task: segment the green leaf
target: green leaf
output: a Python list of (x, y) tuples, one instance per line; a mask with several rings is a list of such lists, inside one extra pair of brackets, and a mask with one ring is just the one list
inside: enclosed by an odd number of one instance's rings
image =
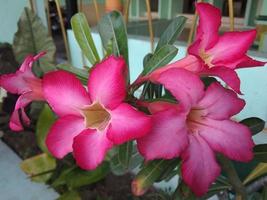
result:
[(39, 76), (48, 71), (55, 69), (54, 64), (55, 63), (54, 59), (56, 48), (53, 42), (52, 37), (48, 36), (47, 28), (43, 25), (41, 19), (28, 8), (25, 8), (18, 22), (18, 30), (15, 34), (13, 44), (13, 49), (15, 54), (16, 60), (20, 63), (24, 62), (25, 57), (30, 54), (35, 55), (42, 51), (46, 51), (46, 55), (39, 59), (33, 67), (33, 71)]
[(253, 170), (246, 178), (243, 182), (243, 184), (247, 184), (249, 182), (265, 174), (267, 174), (267, 163), (259, 163)]
[(173, 200), (193, 200), (197, 199), (194, 194), (186, 184), (182, 181), (178, 184), (178, 185), (173, 195)]
[(55, 122), (56, 118), (54, 114), (48, 105), (46, 104), (43, 109), (39, 116), (36, 127), (36, 135), (37, 143), (40, 149), (44, 152), (49, 154), (49, 152), (47, 148), (45, 143), (46, 137), (51, 126), (54, 122)]
[(140, 165), (143, 160), (142, 155), (141, 157), (137, 149), (136, 145), (133, 145), (131, 141), (130, 143), (126, 143), (122, 146), (117, 148), (117, 154), (114, 155), (110, 162), (110, 166), (112, 173), (119, 176), (127, 173), (135, 168), (139, 165)]
[(262, 120), (262, 119), (255, 117), (249, 117), (251, 118), (247, 118), (239, 122), (247, 126), (250, 130), (253, 135), (254, 135), (261, 132), (264, 129), (265, 125), (265, 121)]
[(53, 186), (57, 186), (66, 184), (70, 188), (78, 188), (82, 186), (88, 185), (96, 182), (104, 178), (109, 172), (109, 164), (106, 162), (104, 162), (94, 170), (89, 171), (83, 170), (77, 167), (68, 169), (63, 171), (59, 177), (53, 184)]
[(178, 51), (178, 49), (172, 45), (168, 45), (168, 44), (162, 47), (154, 54), (153, 55), (146, 63), (146, 64), (142, 73), (143, 76), (149, 74), (156, 69), (165, 65), (169, 63), (176, 55)]
[(59, 64), (55, 67), (57, 67), (57, 69), (59, 69), (67, 71), (72, 73), (75, 74), (84, 85), (88, 85), (87, 84), (89, 73), (89, 71), (84, 69), (80, 69), (72, 66), (68, 64)]
[(112, 11), (102, 17), (98, 25), (98, 29), (100, 34), (103, 45), (107, 52), (110, 48), (110, 43), (112, 43), (113, 54), (117, 55), (118, 56), (123, 56), (127, 63), (128, 65), (128, 45), (126, 28), (124, 22), (122, 15), (117, 11)]
[(145, 67), (150, 59), (152, 58), (153, 54), (151, 53), (149, 53), (144, 57), (143, 62), (143, 67)]
[[(155, 160), (150, 162), (149, 162), (142, 167), (142, 168), (136, 176), (132, 184), (132, 190), (135, 195), (142, 195), (149, 187), (153, 185), (153, 183), (157, 181), (162, 175), (168, 167), (173, 161), (174, 160)], [(178, 161), (177, 164), (178, 166)]]
[(81, 198), (78, 192), (76, 191), (70, 191), (65, 193), (64, 193), (58, 198), (56, 199), (59, 200), (81, 200)]
[(254, 159), (260, 162), (264, 162), (267, 163), (267, 144), (258, 144), (260, 145), (256, 145), (254, 148)]
[(91, 31), (87, 21), (86, 16), (82, 13), (76, 13), (71, 19), (71, 25), (76, 39), (82, 51), (92, 65), (93, 65), (98, 62), (99, 62), (100, 59), (92, 37), (91, 35)]
[(212, 83), (217, 82), (218, 82), (216, 78), (212, 77), (201, 77), (201, 79), (205, 86), (205, 88), (209, 87)]
[(30, 176), (32, 181), (41, 182), (45, 182), (50, 178), (52, 174), (52, 169), (53, 171), (56, 167), (56, 160), (52, 157), (45, 153), (43, 153), (38, 155), (27, 159), (21, 162), (20, 167), (26, 174)]
[(155, 51), (156, 52), (162, 47), (167, 44), (173, 44), (177, 39), (183, 30), (186, 22), (187, 18), (183, 16), (181, 16), (174, 18), (172, 21), (163, 33), (160, 38), (156, 48)]

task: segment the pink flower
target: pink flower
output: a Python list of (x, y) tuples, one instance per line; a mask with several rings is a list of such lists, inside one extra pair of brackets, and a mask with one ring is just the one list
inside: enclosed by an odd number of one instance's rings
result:
[(45, 52), (42, 52), (35, 56), (30, 56), (32, 55), (27, 56), (20, 68), (16, 73), (4, 75), (0, 76), (0, 86), (9, 92), (15, 94), (21, 94), (17, 101), (13, 113), (12, 113), (9, 125), (11, 129), (15, 131), (19, 131), (23, 130), (23, 126), (21, 123), (19, 115), (19, 108), (21, 111), (21, 116), (24, 124), (29, 125), (30, 121), (25, 112), (24, 107), (28, 105), (31, 101), (36, 100), (44, 100), (42, 92), (42, 80), (36, 77), (32, 72), (32, 66), (34, 61), (35, 61), (45, 54)]
[(142, 137), (150, 131), (151, 127), (151, 118), (128, 104), (124, 102), (126, 95), (126, 86), (125, 73), (127, 69), (123, 59), (110, 56), (94, 67), (90, 72), (88, 84), (88, 92), (74, 75), (65, 71), (57, 71), (48, 73), (44, 76), (43, 83), (44, 96), (52, 108), (59, 118), (52, 126), (47, 137), (46, 143), (49, 150), (56, 158), (62, 158), (71, 151), (73, 153), (77, 163), (81, 168), (89, 170), (97, 167), (104, 159), (106, 152), (114, 146), (121, 144), (127, 141)]
[(207, 3), (197, 3), (196, 8), (199, 15), (199, 23), (197, 29), (196, 38), (193, 44), (189, 47), (188, 51), (189, 55), (182, 59), (156, 70), (149, 75), (144, 77), (140, 77), (135, 83), (137, 84), (148, 79), (156, 80), (159, 74), (171, 68), (183, 68), (193, 72), (201, 76), (217, 76), (227, 83), (233, 90), (240, 93), (240, 81), (234, 69), (245, 67), (264, 66), (265, 62), (256, 61), (246, 55), (246, 53), (256, 37), (256, 30), (228, 32), (226, 32), (222, 35), (217, 34), (221, 23), (221, 14), (219, 9)]
[(245, 101), (237, 97), (236, 93), (231, 90), (223, 88), (219, 83), (212, 83), (205, 92), (203, 84), (199, 79), (198, 76), (184, 69), (171, 69), (160, 74), (156, 83), (163, 84), (173, 95), (179, 101), (179, 105), (167, 102), (158, 102), (150, 103), (148, 107), (152, 115), (153, 126), (151, 132), (146, 136), (137, 140), (139, 150), (146, 160), (161, 159), (170, 159), (181, 156), (182, 160), (182, 177), (185, 182), (193, 191), (198, 197), (207, 192), (210, 185), (220, 173), (220, 168), (215, 157), (215, 152), (221, 153), (233, 160), (246, 162), (252, 159), (253, 155), (252, 150), (254, 146), (249, 129), (245, 126), (229, 119), (234, 115), (240, 112), (245, 105)]

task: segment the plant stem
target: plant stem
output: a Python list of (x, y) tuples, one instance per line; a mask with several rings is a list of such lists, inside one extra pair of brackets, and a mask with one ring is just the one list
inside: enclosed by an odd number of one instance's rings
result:
[(236, 193), (236, 200), (245, 200), (247, 199), (247, 195), (246, 190), (241, 181), (231, 161), (222, 155), (220, 155), (219, 154), (218, 159), (221, 164), (222, 169), (226, 172), (228, 177), (229, 181), (231, 184)]

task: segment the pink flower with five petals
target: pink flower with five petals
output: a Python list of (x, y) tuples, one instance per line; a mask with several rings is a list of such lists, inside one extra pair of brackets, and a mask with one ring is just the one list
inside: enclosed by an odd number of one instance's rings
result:
[(147, 80), (156, 80), (160, 73), (172, 68), (183, 68), (193, 72), (201, 76), (216, 76), (220, 78), (234, 90), (240, 94), (240, 81), (238, 75), (234, 70), (238, 68), (261, 66), (265, 66), (266, 62), (260, 62), (249, 57), (246, 53), (256, 37), (256, 30), (226, 32), (222, 35), (218, 35), (219, 28), (221, 24), (221, 14), (219, 9), (207, 3), (196, 3), (196, 9), (199, 15), (199, 22), (196, 34), (196, 38), (192, 45), (188, 49), (189, 55), (182, 59), (158, 69), (146, 76), (138, 78), (135, 82), (135, 85)]
[(9, 92), (15, 94), (21, 94), (17, 101), (15, 106), (15, 110), (13, 112), (11, 116), (9, 125), (11, 129), (15, 131), (19, 131), (23, 130), (23, 126), (20, 120), (19, 113), (19, 108), (21, 111), (21, 116), (24, 124), (29, 125), (30, 121), (23, 108), (28, 105), (30, 102), (35, 100), (38, 101), (44, 100), (42, 92), (42, 80), (36, 77), (32, 72), (32, 66), (34, 61), (35, 61), (45, 54), (45, 52), (42, 52), (35, 56), (31, 55), (27, 56), (23, 63), (17, 72), (12, 74), (7, 74), (0, 76), (0, 86)]
[(150, 133), (146, 136), (137, 140), (138, 148), (140, 152), (146, 160), (161, 159), (170, 159), (181, 156), (182, 160), (182, 177), (185, 182), (197, 196), (201, 196), (208, 191), (208, 188), (220, 173), (220, 168), (215, 157), (216, 151), (234, 160), (246, 162), (252, 159), (253, 155), (252, 151), (254, 144), (251, 138), (250, 130), (245, 126), (229, 119), (234, 115), (240, 112), (245, 105), (245, 101), (241, 99), (231, 90), (223, 88), (219, 83), (214, 83), (209, 86), (205, 92), (204, 86), (196, 74), (183, 69), (171, 69), (159, 75), (158, 79), (155, 83), (162, 84), (168, 89), (179, 102), (179, 104), (175, 104), (167, 102), (156, 102), (148, 104), (148, 108), (152, 114), (152, 121), (154, 125)]
[(88, 92), (74, 75), (65, 71), (58, 71), (47, 73), (43, 79), (43, 86), (44, 96), (53, 110), (59, 117), (57, 121), (52, 126), (47, 136), (46, 143), (49, 150), (55, 157), (62, 158), (68, 153), (73, 152), (75, 158), (78, 165), (82, 168), (88, 170), (94, 169), (103, 161), (108, 150), (115, 146), (131, 140), (145, 136), (151, 130), (151, 118), (128, 104), (124, 102), (126, 95), (126, 84), (125, 75), (126, 65), (123, 59), (110, 56), (94, 67), (90, 73), (88, 83)]

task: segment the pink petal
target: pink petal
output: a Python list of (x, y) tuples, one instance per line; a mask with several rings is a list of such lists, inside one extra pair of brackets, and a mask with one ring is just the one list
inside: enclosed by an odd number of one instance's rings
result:
[(218, 152), (223, 154), (231, 159), (239, 161), (246, 162), (250, 161), (253, 157), (253, 150), (254, 144), (252, 140), (250, 130), (245, 126), (236, 122), (229, 120), (216, 120), (205, 118), (201, 123), (196, 125), (198, 127), (199, 133), (208, 143), (211, 148)]
[(60, 70), (59, 71), (50, 72), (44, 75), (43, 82), (43, 92), (46, 99), (50, 105), (57, 115), (62, 116), (70, 114), (80, 116), (79, 109), (86, 105), (90, 105), (90, 99), (88, 94), (86, 90), (77, 78), (72, 74), (68, 72)]
[[(30, 78), (32, 78), (33, 77), (28, 75), (30, 74), (24, 74), (23, 72), (19, 71), (17, 71), (17, 72), (13, 74), (9, 74), (1, 75), (0, 78), (0, 86), (9, 92), (15, 94), (21, 94), (25, 92), (30, 91), (31, 89), (25, 80), (25, 79)], [(33, 78), (35, 78), (34, 76)]]
[(184, 114), (180, 114), (174, 109), (169, 109), (157, 113), (152, 115), (152, 119), (153, 124), (151, 132), (144, 137), (137, 140), (138, 149), (140, 153), (144, 156), (146, 160), (161, 159), (161, 158), (166, 159), (171, 159), (179, 156), (182, 151), (184, 150), (188, 143), (187, 131), (186, 126), (186, 117)]
[(107, 139), (106, 134), (106, 132), (99, 132), (95, 130), (87, 129), (74, 138), (73, 149), (73, 153), (77, 163), (82, 169), (88, 170), (92, 170), (102, 163), (108, 150), (112, 148), (113, 145), (111, 141)]
[(146, 105), (148, 108), (149, 112), (153, 114), (159, 112), (171, 109), (174, 110), (176, 110), (178, 112), (180, 109), (179, 105), (175, 104), (177, 103), (172, 103), (165, 101), (156, 101), (154, 102), (149, 103)]
[(240, 62), (237, 64), (237, 68), (242, 68), (251, 67), (255, 67), (264, 66), (267, 62), (263, 62), (255, 60), (250, 57), (246, 55), (241, 59), (240, 58)]
[(214, 47), (207, 51), (207, 55), (208, 54), (212, 56), (212, 64), (217, 65), (224, 65), (224, 63), (229, 62), (235, 61), (235, 60), (243, 57), (246, 53), (253, 42), (256, 36), (256, 30), (248, 30), (250, 31), (234, 32), (227, 32), (222, 36), (220, 37), (218, 41), (215, 45)]
[(60, 117), (52, 126), (50, 129), (46, 139), (46, 144), (49, 150), (53, 156), (60, 159), (64, 157), (67, 154), (73, 151), (72, 146), (74, 137), (76, 136), (85, 129), (85, 126), (83, 118), (72, 115), (68, 115), (66, 116)]
[(115, 144), (121, 144), (125, 142), (145, 136), (151, 129), (152, 124), (151, 122), (151, 118), (143, 113), (137, 110), (133, 107), (128, 104), (124, 103), (122, 103), (115, 109), (111, 111), (110, 110), (111, 116), (111, 120), (110, 125), (107, 132), (107, 137)]
[(182, 171), (182, 177), (185, 182), (192, 190), (197, 196), (201, 196), (205, 194), (208, 190), (211, 185), (215, 180), (218, 175), (219, 177), (220, 171), (220, 167), (216, 161), (215, 156), (213, 152), (209, 146), (206, 141), (196, 134), (189, 134), (189, 144), (186, 150), (182, 154), (182, 160), (183, 160), (181, 169)]
[(205, 112), (205, 116), (214, 119), (228, 119), (232, 116), (238, 113), (242, 110), (245, 105), (245, 101), (239, 98), (238, 97), (235, 92), (231, 91), (233, 90), (226, 89), (223, 87), (218, 83), (212, 83), (208, 88), (205, 93), (205, 95), (202, 100), (198, 103), (198, 107), (204, 110), (203, 112)]
[(18, 110), (21, 109), (21, 116), (23, 121), (25, 125), (29, 125), (30, 123), (30, 121), (24, 110), (24, 106), (25, 108), (31, 101), (36, 100), (42, 100), (40, 99), (35, 99), (35, 97), (34, 93), (30, 91), (30, 92), (23, 93), (18, 99), (15, 106), (15, 110), (13, 112), (11, 116), (9, 125), (11, 129), (11, 130), (15, 131), (19, 131), (23, 130), (23, 127), (21, 123), (19, 115)]
[(199, 15), (199, 24), (197, 28), (197, 33), (196, 37), (197, 39), (201, 39), (201, 46), (206, 50), (210, 49), (217, 42), (218, 38), (218, 31), (221, 24), (221, 14), (220, 9), (217, 8), (208, 3), (197, 3), (196, 5), (196, 9)]
[(21, 66), (19, 70), (19, 71), (24, 72), (28, 70), (30, 70), (30, 72), (34, 61), (38, 60), (38, 59), (46, 54), (46, 52), (41, 52), (35, 56), (30, 55), (25, 58), (24, 61)]
[(31, 70), (33, 62), (43, 55), (45, 53), (41, 53), (34, 57), (32, 56), (31, 55), (26, 57), (23, 63), (18, 71), (16, 71), (16, 73), (9, 74), (5, 74), (0, 76), (0, 86), (4, 88), (6, 90), (11, 93), (20, 94), (31, 90), (31, 86), (28, 82), (28, 80), (35, 81), (40, 81), (32, 72)]
[(182, 59), (167, 65), (163, 67), (159, 68), (153, 72), (149, 75), (149, 79), (152, 81), (154, 81), (158, 79), (159, 75), (166, 71), (170, 69), (176, 68), (178, 69), (180, 68), (185, 69), (192, 72), (197, 73), (202, 70), (203, 67), (201, 61), (195, 56), (191, 55), (187, 55), (186, 57)]
[(88, 89), (92, 102), (99, 102), (106, 107), (110, 109), (114, 108), (120, 104), (124, 99), (126, 95), (126, 81), (125, 76), (127, 68), (126, 69), (126, 64), (122, 57), (118, 58), (114, 56), (110, 56), (104, 60), (100, 63), (95, 65), (90, 74), (88, 84)]
[(182, 106), (185, 106), (185, 108), (188, 108), (195, 104), (201, 99), (204, 94), (204, 86), (202, 82), (199, 77), (195, 74), (184, 69), (170, 69), (160, 75), (156, 82), (161, 84), (172, 93)]
[(236, 72), (232, 69), (225, 67), (220, 66), (216, 67), (213, 67), (204, 71), (204, 70), (200, 73), (201, 75), (208, 76), (216, 76), (220, 78), (221, 79), (236, 92), (240, 94), (241, 94), (240, 87), (240, 80)]
[[(20, 120), (19, 113), (19, 111), (18, 110), (14, 110), (10, 118), (9, 126), (11, 130), (16, 131), (22, 131), (24, 128)], [(24, 109), (21, 109), (21, 114), (23, 122), (27, 125), (31, 124), (29, 119), (25, 113)]]

